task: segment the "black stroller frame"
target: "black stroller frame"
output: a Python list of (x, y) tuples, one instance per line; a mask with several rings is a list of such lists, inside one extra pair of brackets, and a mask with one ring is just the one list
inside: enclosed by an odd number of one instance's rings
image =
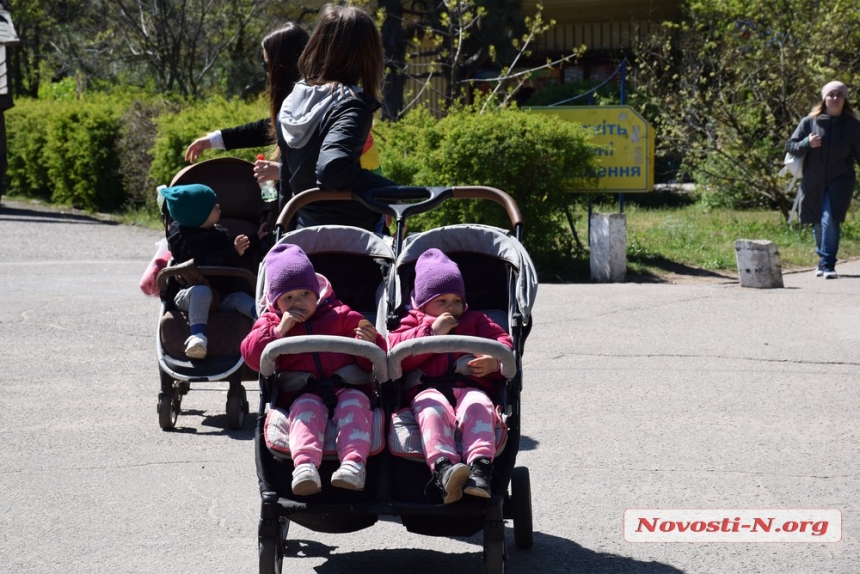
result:
[[(455, 335), (407, 340), (385, 354), (375, 345), (342, 337), (307, 336), (296, 342), (281, 339), (266, 347), (261, 363), (259, 416), (255, 436), (255, 453), (261, 500), (258, 540), (261, 573), (281, 572), (291, 520), (317, 532), (341, 533), (356, 531), (373, 525), (380, 516), (398, 516), (408, 531), (435, 536), (470, 536), (483, 530), (483, 557), (487, 574), (503, 574), (506, 559), (505, 520), (512, 520), (516, 547), (528, 550), (533, 544), (531, 493), (528, 468), (515, 465), (521, 437), (520, 397), (522, 386), (522, 356), (525, 340), (531, 328), (530, 303), (537, 282), (531, 262), (520, 243), (523, 225), (519, 210), (512, 198), (498, 189), (483, 187), (422, 188), (418, 187), (393, 187), (353, 193), (313, 189), (298, 194), (285, 207), (277, 221), (277, 240), (293, 242), (291, 233), (281, 234), (300, 207), (314, 201), (355, 200), (382, 214), (390, 215), (397, 223), (392, 249), (397, 261), (388, 274), (376, 316), (376, 326), (384, 334), (398, 325), (401, 302), (408, 293), (408, 277), (419, 254), (428, 247), (438, 247), (460, 264), (466, 280), (470, 308), (483, 309), (482, 304), (498, 298), (499, 293), (485, 292), (474, 298), (470, 291), (469, 269), (473, 262), (466, 251), (457, 252), (457, 235), (476, 235), (476, 243), (508, 242), (511, 257), (521, 262), (520, 270), (501, 258), (491, 263), (506, 282), (504, 321), (515, 345), (513, 351), (495, 341)], [(386, 420), (385, 438), (389, 437), (390, 415), (400, 406), (401, 361), (409, 355), (453, 351), (490, 355), (500, 360), (507, 383), (493, 401), (502, 408), (508, 433), (505, 446), (495, 459), (490, 500), (467, 496), (455, 504), (442, 505), (441, 495), (424, 493), (430, 472), (422, 458), (420, 464), (393, 455), (388, 448), (368, 459), (366, 490), (359, 493), (330, 488), (313, 497), (295, 497), (290, 489), (291, 461), (277, 458), (266, 446), (262, 431), (276, 381), (275, 358), (285, 352), (306, 352), (320, 349), (320, 345), (328, 345), (326, 349), (362, 356), (372, 361)], [(493, 201), (504, 207), (514, 228), (513, 235), (504, 230), (481, 225), (447, 226), (404, 239), (406, 217), (430, 210), (448, 199), (477, 199)], [(326, 478), (337, 466), (336, 462), (324, 461), (319, 473)], [(526, 297), (518, 295), (525, 287), (532, 290)], [(406, 261), (400, 269), (401, 257)]]

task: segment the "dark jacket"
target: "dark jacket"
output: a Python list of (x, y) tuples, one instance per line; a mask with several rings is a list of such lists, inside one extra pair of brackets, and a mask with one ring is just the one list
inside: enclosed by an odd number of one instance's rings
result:
[(271, 124), (271, 118), (265, 118), (245, 125), (220, 130), (225, 150), (265, 147), (277, 143), (281, 152), (279, 163), (280, 172), (278, 184), (279, 194), (279, 208), (282, 209), (291, 196), (289, 184), (289, 170), (285, 168), (283, 160), (284, 154), (287, 149), (286, 144), (278, 129), (276, 141), (275, 141), (270, 130)]
[[(855, 184), (854, 162), (860, 163), (860, 120), (843, 113), (839, 116), (833, 117), (823, 114), (813, 118), (809, 116), (803, 118), (786, 145), (786, 151), (798, 157), (804, 157), (804, 168), (801, 183), (801, 195), (799, 215), (801, 223), (816, 224), (821, 222), (824, 191), (828, 190), (830, 196), (832, 215), (839, 222), (844, 222), (851, 200)], [(822, 146), (818, 148), (810, 148), (808, 136), (815, 132), (822, 137)]]
[[(249, 236), (250, 246), (241, 257), (237, 252), (226, 228), (217, 224), (208, 229), (183, 226), (174, 221), (169, 225), (167, 237), (168, 246), (175, 265), (193, 259), (196, 266), (223, 266), (244, 268), (256, 274), (255, 258), (258, 258), (260, 251), (260, 241), (256, 234)], [(244, 284), (241, 280), (230, 277), (215, 277), (210, 280), (211, 285), (223, 296), (238, 290), (243, 290)]]
[[(293, 194), (316, 187), (334, 190), (349, 190), (358, 191), (371, 188), (396, 185), (391, 181), (360, 166), (360, 159), (372, 126), (373, 114), (381, 105), (355, 88), (347, 89), (342, 87), (332, 92), (329, 86), (309, 86), (301, 80), (284, 102), (279, 117), (280, 125), (279, 141), (283, 138), (287, 147), (285, 165), (290, 173), (290, 187)], [(303, 226), (330, 224), (351, 225), (374, 231), (381, 216), (354, 201), (314, 202), (299, 211), (299, 224)]]

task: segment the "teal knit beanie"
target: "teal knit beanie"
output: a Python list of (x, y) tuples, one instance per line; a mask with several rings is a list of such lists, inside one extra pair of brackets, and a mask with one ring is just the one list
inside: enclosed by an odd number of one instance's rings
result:
[(158, 191), (164, 198), (167, 204), (167, 208), (171, 218), (182, 226), (193, 227), (198, 227), (205, 223), (216, 203), (216, 194), (210, 187), (199, 184), (193, 184), (162, 188)]

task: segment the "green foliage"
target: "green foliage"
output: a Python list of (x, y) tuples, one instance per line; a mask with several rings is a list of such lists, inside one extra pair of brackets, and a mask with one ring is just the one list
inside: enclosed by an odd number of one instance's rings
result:
[(87, 100), (55, 101), (22, 100), (8, 113), (9, 155), (8, 175), (11, 189), (24, 195), (42, 198), (83, 209), (106, 211), (122, 206), (122, 196), (118, 173), (118, 161), (113, 149), (119, 124), (119, 112), (108, 98), (92, 98)]
[[(574, 82), (566, 82), (562, 84), (554, 84), (543, 87), (540, 91), (529, 98), (522, 106), (546, 106), (566, 102), (565, 105), (620, 105), (620, 88), (617, 82), (610, 82), (595, 92), (593, 104), (589, 102), (589, 97), (582, 95), (599, 85), (594, 82), (581, 80)], [(578, 96), (582, 96), (572, 101), (567, 101)]]
[[(212, 98), (204, 104), (185, 104), (179, 111), (162, 115), (154, 119), (157, 126), (157, 132), (152, 151), (152, 162), (149, 174), (149, 179), (157, 185), (168, 184), (176, 173), (188, 164), (184, 160), (185, 150), (192, 141), (216, 129), (236, 126), (267, 117), (266, 105), (261, 101), (250, 103), (239, 101), (226, 102), (223, 98)], [(226, 155), (253, 161), (260, 152), (268, 154), (270, 150), (262, 148), (225, 151), (217, 150), (207, 150), (201, 160)]]
[[(593, 163), (595, 158), (588, 133), (578, 125), (568, 122), (559, 122), (548, 116), (511, 109), (498, 109), (478, 115), (479, 103), (473, 107), (455, 108), (439, 122), (430, 122), (427, 112), (411, 113), (395, 125), (379, 125), (383, 173), (404, 185), (439, 186), (488, 186), (504, 190), (513, 197), (522, 212), (524, 224), (524, 244), (543, 271), (572, 259), (575, 250), (574, 241), (567, 224), (566, 213), (582, 198), (570, 192), (590, 185), (581, 176)], [(510, 222), (504, 210), (494, 203), (483, 201), (450, 201), (410, 222), (410, 230), (462, 222), (479, 222), (510, 229)]]
[[(170, 182), (175, 173), (186, 166), (183, 153), (193, 140), (215, 129), (239, 125), (265, 117), (265, 105), (261, 103), (227, 102), (218, 98), (206, 104), (179, 104), (144, 95), (134, 98), (130, 92), (119, 92), (111, 95), (95, 93), (68, 100), (65, 90), (58, 90), (59, 99), (34, 100), (21, 98), (15, 107), (6, 113), (9, 168), (7, 172), (10, 189), (14, 194), (41, 199), (93, 211), (113, 211), (125, 207), (154, 206), (154, 190), (157, 185)], [(253, 160), (257, 154), (271, 151), (261, 148), (230, 151), (207, 151), (204, 158), (226, 155)]]
[(683, 154), (683, 171), (708, 190), (710, 204), (740, 207), (765, 205), (778, 207), (786, 217), (792, 201), (783, 194), (787, 180), (778, 177), (784, 146), (800, 119), (820, 100), (819, 89), (835, 77), (850, 86), (860, 82), (860, 52), (853, 48), (860, 42), (860, 6), (855, 2), (822, 3), (816, 0), (690, 0), (682, 4), (682, 19), (677, 23), (666, 23), (661, 30), (637, 48), (638, 56), (633, 76), (645, 112), (658, 134), (658, 154)]
[(106, 101), (73, 101), (53, 104), (58, 107), (53, 123), (48, 128), (47, 148), (52, 153), (41, 155), (48, 165), (48, 175), (53, 185), (52, 201), (71, 205), (80, 209), (107, 211), (120, 207), (123, 203), (117, 157), (113, 150), (119, 126), (119, 112)]

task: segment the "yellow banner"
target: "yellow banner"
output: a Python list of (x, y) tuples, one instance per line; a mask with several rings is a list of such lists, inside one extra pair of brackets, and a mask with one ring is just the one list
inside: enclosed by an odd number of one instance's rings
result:
[(589, 191), (623, 193), (639, 193), (652, 191), (654, 187), (654, 159), (655, 137), (653, 128), (638, 112), (629, 106), (559, 106), (555, 107), (532, 107), (527, 109), (533, 112), (554, 114), (562, 119), (579, 123), (591, 131), (594, 144), (600, 146), (598, 150), (599, 167), (584, 175), (596, 177), (598, 182), (596, 189), (580, 190), (576, 191)]

